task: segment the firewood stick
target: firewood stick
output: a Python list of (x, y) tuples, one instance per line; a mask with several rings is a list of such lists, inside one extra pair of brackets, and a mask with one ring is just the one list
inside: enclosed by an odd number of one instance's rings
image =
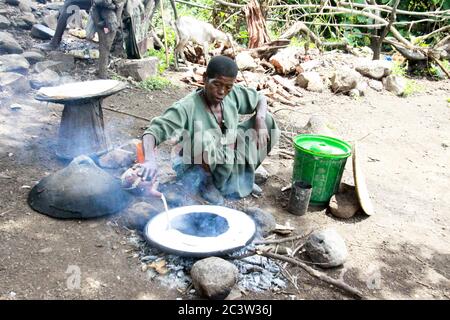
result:
[(266, 251), (256, 251), (257, 254), (263, 256), (270, 258), (276, 259), (290, 263), (300, 267), (307, 272), (312, 276), (317, 278), (322, 281), (333, 285), (350, 294), (360, 299), (366, 299), (362, 293), (357, 289), (350, 286), (342, 281), (334, 279), (323, 273), (310, 267), (297, 259), (284, 256)]
[(293, 106), (293, 107), (297, 106), (297, 104), (292, 102), (278, 94), (276, 95), (278, 96), (274, 96), (275, 99), (284, 104), (289, 106)]
[(282, 86), (290, 93), (298, 97), (302, 97), (303, 96), (301, 92), (293, 85), (286, 83), (286, 80), (281, 77), (282, 76), (276, 75), (272, 77), (274, 81)]
[(310, 230), (309, 232), (304, 234), (288, 237), (280, 239), (262, 240), (256, 241), (253, 243), (257, 245), (264, 244), (278, 244), (286, 242), (298, 240), (303, 238), (307, 236), (312, 232)]
[(118, 110), (103, 106), (102, 108), (106, 110), (121, 114), (136, 118), (137, 119), (143, 120), (149, 122), (150, 122), (150, 119), (136, 115), (126, 112)]

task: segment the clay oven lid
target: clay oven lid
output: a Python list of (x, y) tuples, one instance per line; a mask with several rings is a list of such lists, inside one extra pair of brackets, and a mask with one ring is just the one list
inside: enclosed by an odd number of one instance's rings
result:
[(41, 213), (57, 218), (71, 219), (90, 218), (111, 214), (118, 212), (125, 208), (129, 204), (130, 196), (121, 187), (120, 181), (116, 179), (98, 167), (89, 157), (83, 156), (79, 156), (72, 161), (69, 166), (50, 175), (44, 178), (35, 186), (31, 190), (28, 197), (28, 203), (33, 209)]

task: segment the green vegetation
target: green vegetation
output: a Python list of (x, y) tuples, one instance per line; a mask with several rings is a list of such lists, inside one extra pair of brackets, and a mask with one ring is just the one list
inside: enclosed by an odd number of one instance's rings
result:
[(162, 74), (168, 69), (170, 65), (174, 63), (174, 56), (172, 52), (169, 53), (169, 65), (167, 65), (166, 60), (166, 56), (164, 47), (159, 50), (153, 49), (149, 49), (146, 53), (145, 57), (151, 57), (149, 56), (157, 57), (159, 60), (159, 73)]
[(145, 90), (161, 90), (169, 88), (174, 86), (171, 82), (170, 80), (161, 76), (152, 76), (154, 77), (150, 77), (143, 81), (139, 83), (139, 87)]
[(406, 79), (406, 85), (405, 90), (403, 94), (406, 97), (411, 95), (415, 93), (423, 92), (424, 91), (424, 87), (419, 84), (415, 81), (411, 79)]

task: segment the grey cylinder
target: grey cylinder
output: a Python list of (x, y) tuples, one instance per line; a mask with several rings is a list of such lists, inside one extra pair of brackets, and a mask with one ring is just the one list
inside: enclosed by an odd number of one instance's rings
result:
[(290, 213), (297, 215), (304, 215), (307, 211), (312, 191), (312, 185), (302, 181), (295, 181), (292, 185), (291, 192), (288, 204), (287, 209)]

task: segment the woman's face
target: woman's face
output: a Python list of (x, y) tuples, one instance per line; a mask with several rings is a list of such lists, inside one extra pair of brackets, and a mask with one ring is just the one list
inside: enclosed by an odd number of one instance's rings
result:
[(234, 84), (236, 78), (232, 77), (221, 76), (217, 76), (211, 79), (204, 74), (203, 78), (205, 83), (204, 88), (205, 88), (206, 98), (208, 103), (213, 106), (217, 105), (221, 103), (225, 97), (231, 91)]

